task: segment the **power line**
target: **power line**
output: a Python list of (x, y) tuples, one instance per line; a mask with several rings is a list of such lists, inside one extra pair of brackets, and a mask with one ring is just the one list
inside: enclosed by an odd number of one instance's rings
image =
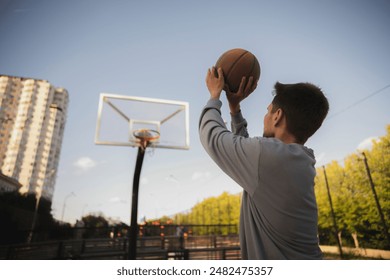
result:
[(390, 88), (390, 84), (389, 84), (384, 87), (380, 89), (375, 91), (369, 95), (357, 101), (340, 111), (333, 114), (326, 119), (328, 120), (345, 112), (355, 106), (378, 94), (382, 92), (388, 88)]

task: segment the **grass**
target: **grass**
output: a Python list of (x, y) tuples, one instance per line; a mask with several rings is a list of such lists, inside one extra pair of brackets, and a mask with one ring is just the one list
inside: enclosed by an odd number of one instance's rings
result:
[[(365, 257), (353, 254), (349, 254), (343, 253), (343, 257), (342, 260), (382, 260), (378, 258), (369, 257)], [(324, 256), (324, 260), (341, 260), (340, 255), (338, 254), (324, 253), (323, 256)]]

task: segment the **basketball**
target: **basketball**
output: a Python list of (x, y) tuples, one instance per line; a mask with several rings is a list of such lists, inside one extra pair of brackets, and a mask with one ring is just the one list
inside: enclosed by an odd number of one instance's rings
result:
[(248, 80), (252, 75), (255, 82), (257, 80), (260, 78), (260, 65), (256, 57), (250, 52), (244, 49), (236, 48), (227, 51), (220, 56), (215, 65), (216, 70), (220, 67), (222, 68), (224, 75), (225, 82), (229, 87), (230, 91), (234, 92), (238, 91), (241, 80), (244, 75)]

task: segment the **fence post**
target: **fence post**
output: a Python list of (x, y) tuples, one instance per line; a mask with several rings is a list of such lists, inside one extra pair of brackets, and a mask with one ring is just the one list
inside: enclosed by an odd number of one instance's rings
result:
[(14, 247), (13, 246), (9, 246), (7, 252), (7, 254), (6, 259), (8, 260), (12, 259), (14, 251)]
[(365, 164), (365, 167), (369, 181), (371, 188), (376, 204), (380, 217), (382, 223), (383, 229), (384, 232), (388, 242), (388, 245), (386, 246), (390, 246), (390, 237), (388, 229), (380, 203), (376, 192), (374, 183), (372, 178), (371, 173), (367, 160), (367, 158), (364, 152), (362, 152), (364, 164)]
[(226, 249), (222, 249), (222, 260), (226, 260)]
[(58, 245), (57, 252), (57, 258), (58, 260), (65, 259), (63, 255), (63, 243), (61, 240)]
[(87, 240), (83, 239), (81, 245), (80, 255), (84, 253), (85, 251), (86, 245), (86, 241)]
[(323, 171), (325, 178), (325, 182), (327, 190), (328, 198), (330, 205), (333, 222), (335, 233), (335, 237), (338, 244), (339, 252), (341, 258), (343, 258), (343, 255), (341, 242), (338, 235), (338, 229), (335, 214), (334, 212), (332, 200), (328, 183), (325, 166), (323, 166)]
[(183, 252), (184, 261), (185, 260), (189, 260), (189, 250), (188, 249), (184, 249)]
[(161, 235), (161, 249), (164, 249), (165, 247), (165, 236), (163, 235)]

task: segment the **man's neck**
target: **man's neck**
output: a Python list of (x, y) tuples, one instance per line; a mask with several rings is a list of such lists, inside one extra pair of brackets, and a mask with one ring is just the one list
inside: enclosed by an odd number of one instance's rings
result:
[(293, 143), (302, 145), (305, 143), (299, 143), (296, 138), (295, 136), (294, 136), (290, 133), (285, 130), (281, 131), (279, 131), (275, 133), (275, 138), (279, 139), (281, 141), (286, 144), (293, 144)]

